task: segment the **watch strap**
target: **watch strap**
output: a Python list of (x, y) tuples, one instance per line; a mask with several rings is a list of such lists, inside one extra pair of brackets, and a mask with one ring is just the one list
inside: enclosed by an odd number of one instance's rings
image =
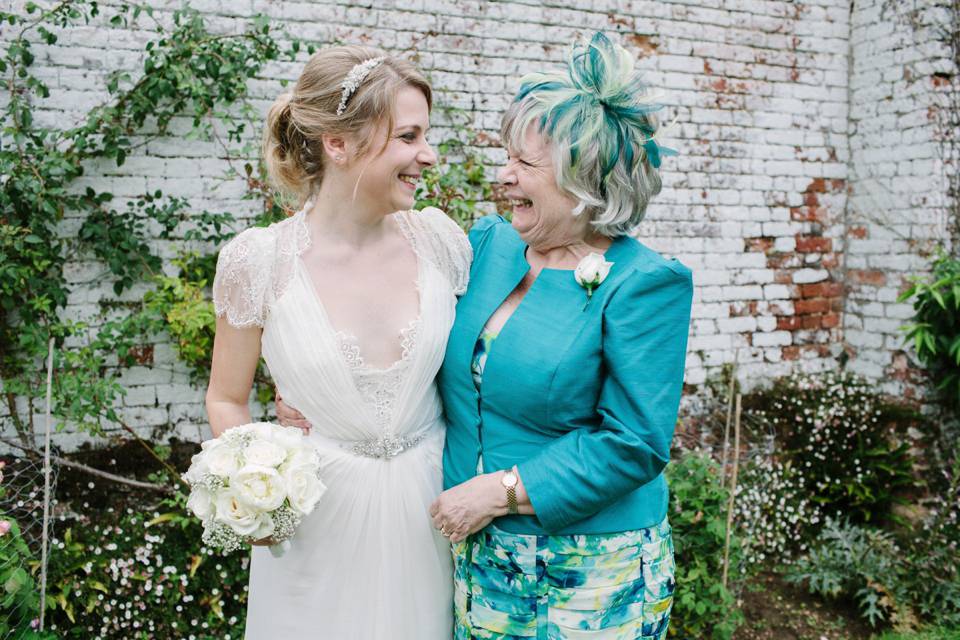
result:
[[(506, 469), (501, 479), (501, 484), (506, 488), (507, 498), (508, 512), (510, 515), (514, 515), (518, 514), (518, 507), (516, 493), (516, 485), (518, 482), (518, 475), (510, 469)], [(508, 476), (512, 476), (513, 482), (509, 483), (505, 481)]]

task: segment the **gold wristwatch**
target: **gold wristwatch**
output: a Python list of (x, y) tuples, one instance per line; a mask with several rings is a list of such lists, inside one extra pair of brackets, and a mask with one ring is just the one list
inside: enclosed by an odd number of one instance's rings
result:
[(508, 513), (512, 515), (518, 514), (518, 508), (516, 494), (516, 486), (519, 480), (518, 475), (509, 469), (504, 471), (504, 475), (500, 479), (501, 484), (505, 487), (507, 493)]

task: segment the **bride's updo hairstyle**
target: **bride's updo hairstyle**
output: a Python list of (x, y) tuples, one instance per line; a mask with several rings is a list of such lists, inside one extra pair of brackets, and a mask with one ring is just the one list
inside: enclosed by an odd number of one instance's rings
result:
[[(362, 157), (373, 147), (379, 127), (386, 122), (387, 132), (392, 131), (395, 99), (400, 89), (412, 87), (421, 91), (426, 98), (428, 109), (432, 109), (432, 89), (429, 83), (411, 62), (390, 56), (378, 48), (355, 45), (330, 48), (317, 53), (308, 61), (292, 91), (280, 95), (269, 110), (264, 135), (264, 156), (269, 176), (274, 187), (280, 191), (294, 196), (299, 207), (316, 193), (323, 181), (327, 158), (321, 138), (326, 134), (353, 139), (357, 144), (356, 157)], [(345, 80), (357, 64), (382, 57), (349, 95), (342, 107)]]

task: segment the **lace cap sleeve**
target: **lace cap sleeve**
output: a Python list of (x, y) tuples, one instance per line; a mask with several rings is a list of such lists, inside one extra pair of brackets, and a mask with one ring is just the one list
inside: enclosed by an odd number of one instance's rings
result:
[(225, 316), (230, 325), (236, 328), (263, 327), (271, 295), (274, 291), (273, 282), (273, 266), (276, 243), (274, 228), (252, 228), (246, 230), (233, 239), (220, 251), (213, 287), (213, 299), (216, 316)]
[(446, 276), (455, 294), (460, 297), (466, 291), (473, 254), (472, 248), (464, 231), (441, 210), (433, 207), (428, 207), (420, 211), (411, 211), (405, 216), (414, 232), (415, 244), (418, 251), (435, 264), (440, 271)]

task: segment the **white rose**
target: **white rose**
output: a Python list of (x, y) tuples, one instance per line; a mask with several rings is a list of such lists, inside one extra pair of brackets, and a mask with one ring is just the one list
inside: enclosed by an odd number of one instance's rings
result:
[(194, 487), (191, 492), (187, 502), (187, 508), (191, 510), (200, 520), (206, 522), (208, 518), (213, 515), (214, 509), (213, 497), (210, 491), (202, 487)]
[(254, 535), (262, 527), (262, 519), (260, 515), (246, 505), (235, 491), (225, 490), (216, 499), (216, 519), (225, 523), (240, 536), (247, 537)]
[(283, 473), (292, 468), (303, 465), (311, 466), (316, 469), (319, 466), (320, 458), (314, 446), (307, 444), (298, 451), (293, 454), (287, 461), (283, 468)]
[(201, 452), (191, 457), (191, 465), (187, 472), (182, 477), (185, 482), (192, 485), (201, 480), (205, 475), (209, 473), (209, 469), (206, 460), (206, 452)]
[(260, 514), (258, 518), (258, 528), (249, 536), (253, 539), (257, 540), (269, 537), (275, 532), (276, 527), (273, 519), (270, 514)]
[(206, 464), (210, 473), (223, 477), (231, 476), (239, 467), (239, 460), (236, 451), (233, 446), (227, 445), (221, 445), (212, 447), (205, 451)]
[(283, 478), (275, 469), (259, 465), (247, 464), (231, 477), (230, 486), (248, 507), (264, 512), (272, 511), (281, 506), (286, 496)]
[(246, 463), (258, 465), (266, 467), (277, 467), (286, 459), (287, 455), (286, 449), (278, 443), (267, 440), (258, 439), (250, 443), (244, 450), (243, 455)]
[(306, 515), (313, 511), (326, 489), (325, 485), (318, 478), (315, 465), (307, 464), (301, 464), (290, 467), (286, 472), (284, 478), (288, 499), (291, 507), (299, 514)]
[(248, 430), (254, 434), (256, 439), (265, 440), (272, 440), (275, 426), (271, 423), (263, 422), (253, 423), (245, 426)]
[(288, 456), (295, 453), (302, 447), (302, 436), (300, 430), (294, 427), (284, 427), (276, 426), (273, 435), (273, 441), (286, 449)]
[(614, 262), (606, 262), (603, 255), (592, 252), (579, 262), (574, 272), (575, 279), (580, 285), (585, 287), (589, 290), (601, 284), (608, 274)]

